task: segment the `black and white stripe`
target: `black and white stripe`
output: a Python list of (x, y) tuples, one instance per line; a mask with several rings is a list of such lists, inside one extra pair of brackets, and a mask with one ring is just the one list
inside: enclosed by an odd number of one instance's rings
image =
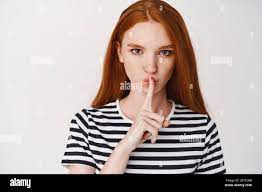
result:
[[(155, 144), (151, 144), (149, 140), (142, 144), (131, 153), (125, 173), (158, 174), (173, 174), (196, 173), (204, 173), (209, 174), (226, 172), (217, 128), (215, 123), (209, 116), (196, 113), (184, 105), (176, 104), (172, 101), (173, 105), (172, 109), (168, 117), (170, 124), (168, 128), (160, 128), (158, 139)], [(75, 114), (71, 121), (66, 148), (62, 160), (62, 165), (77, 164), (82, 164), (89, 165), (96, 168), (96, 173), (98, 173), (118, 143), (124, 137), (133, 122), (123, 115), (119, 106), (119, 100), (109, 103), (98, 109), (89, 107)]]

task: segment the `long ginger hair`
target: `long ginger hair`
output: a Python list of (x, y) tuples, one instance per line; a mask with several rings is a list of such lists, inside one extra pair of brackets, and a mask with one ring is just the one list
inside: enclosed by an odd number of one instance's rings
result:
[(128, 95), (130, 90), (120, 90), (120, 84), (126, 82), (130, 82), (130, 81), (125, 71), (124, 66), (119, 60), (117, 53), (116, 41), (121, 43), (125, 32), (131, 28), (136, 24), (140, 22), (146, 22), (152, 20), (161, 23), (166, 30), (169, 37), (175, 46), (175, 66), (171, 77), (166, 85), (167, 97), (172, 100), (188, 107), (194, 111), (203, 114), (208, 114), (204, 102), (200, 88), (197, 72), (196, 60), (193, 48), (186, 25), (182, 17), (177, 10), (164, 1), (158, 0), (140, 0), (131, 5), (126, 9), (122, 13), (112, 33), (106, 52), (103, 65), (103, 71), (102, 78), (99, 90), (95, 98), (91, 104), (91, 107), (98, 108), (119, 98), (123, 98)]

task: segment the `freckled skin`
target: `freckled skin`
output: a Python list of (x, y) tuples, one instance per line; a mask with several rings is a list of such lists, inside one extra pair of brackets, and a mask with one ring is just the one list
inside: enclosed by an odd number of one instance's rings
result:
[[(154, 92), (156, 93), (162, 91), (170, 77), (171, 77), (174, 65), (174, 49), (163, 49), (159, 50), (160, 46), (168, 45), (172, 44), (163, 26), (159, 23), (151, 21), (152, 22), (147, 22), (139, 23), (127, 31), (124, 35), (122, 42), (122, 46), (118, 46), (118, 53), (120, 62), (124, 63), (125, 69), (131, 83), (136, 83), (140, 82), (149, 74), (151, 74), (159, 80), (155, 88)], [(131, 43), (137, 44), (144, 47), (144, 49), (137, 47), (130, 47), (127, 45)], [(167, 51), (173, 51), (170, 56), (166, 56)], [(144, 90), (146, 90), (148, 86), (143, 86)], [(139, 49), (132, 52), (131, 49)]]

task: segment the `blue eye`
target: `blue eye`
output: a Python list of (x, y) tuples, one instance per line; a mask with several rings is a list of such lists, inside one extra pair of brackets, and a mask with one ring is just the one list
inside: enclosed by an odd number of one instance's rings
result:
[(132, 49), (130, 50), (133, 54), (137, 55), (138, 54), (142, 54), (142, 50), (140, 49)]
[(161, 52), (160, 50), (160, 55), (168, 56), (172, 55), (173, 51), (169, 50), (162, 50)]

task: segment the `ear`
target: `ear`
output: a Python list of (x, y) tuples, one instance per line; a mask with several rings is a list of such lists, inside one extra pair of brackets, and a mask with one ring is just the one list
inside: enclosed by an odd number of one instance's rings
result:
[(116, 42), (116, 47), (119, 60), (121, 63), (124, 63), (123, 58), (121, 52), (121, 46), (119, 42), (117, 40)]

